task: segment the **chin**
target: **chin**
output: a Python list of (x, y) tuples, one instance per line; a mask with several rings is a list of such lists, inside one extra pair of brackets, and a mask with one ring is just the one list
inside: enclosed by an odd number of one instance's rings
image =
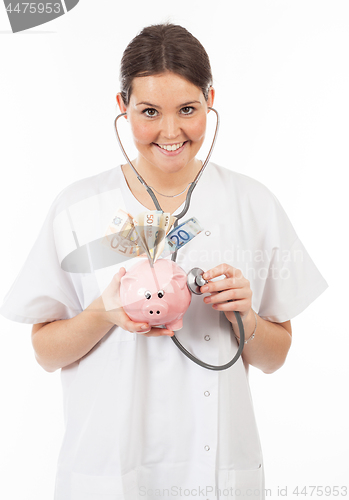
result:
[(180, 171), (186, 168), (189, 163), (196, 159), (194, 158), (187, 159), (171, 157), (167, 158), (158, 158), (143, 156), (142, 156), (145, 161), (145, 163), (153, 168), (161, 171), (165, 173), (175, 173)]
[(188, 167), (189, 163), (194, 159), (187, 161), (175, 164), (174, 162), (171, 164), (167, 163), (169, 164), (163, 165), (165, 164), (160, 165), (158, 162), (158, 164), (154, 164), (155, 167), (165, 173), (172, 174), (174, 174), (184, 170)]

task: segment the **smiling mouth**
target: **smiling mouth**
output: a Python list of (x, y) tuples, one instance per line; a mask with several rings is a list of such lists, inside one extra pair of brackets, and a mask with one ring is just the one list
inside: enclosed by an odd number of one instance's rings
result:
[(171, 152), (175, 151), (181, 148), (187, 141), (183, 141), (185, 142), (182, 142), (174, 144), (161, 144), (153, 143), (161, 149)]

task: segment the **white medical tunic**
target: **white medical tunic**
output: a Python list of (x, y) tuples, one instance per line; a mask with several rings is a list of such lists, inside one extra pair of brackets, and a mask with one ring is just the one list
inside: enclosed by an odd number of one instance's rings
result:
[[(59, 457), (54, 500), (147, 500), (194, 497), (212, 500), (242, 496), (263, 500), (264, 476), (262, 456), (248, 382), (247, 370), (241, 358), (229, 369), (222, 371), (204, 369), (187, 358), (167, 336), (149, 338), (114, 326), (84, 357), (61, 370), (64, 398), (65, 433)], [(193, 193), (190, 208), (184, 219), (196, 216), (204, 230), (178, 252), (177, 263), (187, 272), (195, 266), (207, 270), (223, 262), (240, 269), (250, 282), (253, 293), (252, 307), (262, 318), (275, 322), (283, 322), (291, 319), (307, 307), (327, 286), (296, 234), (287, 216), (277, 200), (262, 184), (248, 177), (209, 163)], [(68, 272), (61, 269), (62, 260), (78, 248), (103, 237), (118, 208), (122, 208), (134, 216), (147, 209), (134, 198), (119, 166), (100, 174), (74, 183), (62, 191), (52, 204), (37, 240), (1, 308), (1, 314), (11, 320), (32, 324), (71, 318), (78, 314), (102, 293), (120, 267), (130, 268), (135, 262), (134, 258), (103, 267), (91, 257), (92, 272)], [(199, 359), (214, 365), (224, 364), (231, 360), (239, 347), (224, 313), (216, 311), (199, 296), (193, 296), (181, 330), (175, 333), (180, 342)]]

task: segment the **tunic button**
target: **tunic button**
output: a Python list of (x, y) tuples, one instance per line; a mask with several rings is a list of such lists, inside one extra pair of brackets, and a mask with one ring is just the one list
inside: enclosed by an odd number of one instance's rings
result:
[(209, 449), (211, 448), (207, 445), (203, 448), (207, 451), (211, 450)]
[(210, 396), (210, 392), (209, 391), (205, 391), (204, 394), (206, 397)]
[(210, 336), (209, 335), (205, 335), (204, 339), (207, 341), (211, 340), (210, 339)]
[(212, 235), (211, 234), (211, 232), (209, 231), (205, 231), (205, 235), (208, 236)]

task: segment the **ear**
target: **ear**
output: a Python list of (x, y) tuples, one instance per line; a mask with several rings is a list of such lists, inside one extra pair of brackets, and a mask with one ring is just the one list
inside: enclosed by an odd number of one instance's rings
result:
[(181, 273), (175, 273), (170, 280), (175, 282), (179, 285), (180, 289), (183, 289), (185, 286), (187, 282), (187, 276)]
[[(208, 95), (207, 106), (209, 107), (213, 107), (214, 100), (215, 96), (215, 91), (213, 87), (212, 86), (209, 88)], [(208, 112), (210, 111), (209, 109)]]
[(133, 275), (129, 275), (129, 277), (126, 273), (126, 275), (122, 277), (120, 281), (120, 285), (121, 285), (124, 287), (125, 291), (129, 291), (129, 290), (133, 284), (137, 281), (137, 277)]
[[(122, 114), (127, 112), (127, 110), (126, 106), (123, 100), (120, 91), (118, 94), (117, 92), (116, 98), (118, 106)], [(126, 116), (127, 118), (127, 115)]]

